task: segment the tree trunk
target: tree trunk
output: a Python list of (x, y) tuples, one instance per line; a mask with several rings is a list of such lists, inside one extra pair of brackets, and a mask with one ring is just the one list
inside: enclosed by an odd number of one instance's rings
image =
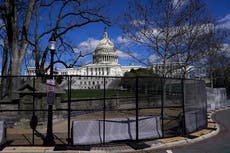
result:
[[(20, 82), (20, 78), (18, 77), (22, 74), (20, 73), (22, 61), (25, 55), (28, 44), (27, 39), (27, 34), (33, 10), (35, 4), (35, 0), (30, 0), (28, 4), (28, 7), (25, 14), (25, 18), (23, 19), (20, 18), (17, 13), (18, 13), (17, 1), (15, 0), (9, 0), (4, 2), (4, 15), (3, 17), (6, 27), (7, 34), (9, 47), (8, 47), (10, 55), (10, 64), (9, 75), (11, 75), (9, 83), (10, 85), (8, 91), (9, 89), (9, 98), (13, 99), (17, 98), (17, 95), (15, 94), (15, 90), (17, 90), (19, 86)], [(21, 27), (18, 22), (18, 18), (23, 21), (23, 25)], [(19, 34), (19, 31), (21, 31), (21, 34)]]
[(19, 87), (20, 83), (20, 76), (19, 78), (20, 74), (21, 66), (22, 61), (21, 60), (16, 51), (16, 54), (12, 53), (11, 59), (10, 72), (11, 76), (10, 87), (10, 98), (13, 99), (17, 99), (18, 97), (17, 93), (16, 95), (15, 92)]
[(10, 79), (6, 77), (3, 77), (8, 75), (8, 50), (9, 49), (8, 46), (8, 42), (7, 38), (8, 40), (7, 36), (4, 41), (4, 45), (2, 57), (2, 70), (1, 75), (2, 73), (1, 84), (1, 99), (2, 99), (6, 96), (7, 96), (8, 93), (9, 81), (6, 81)]

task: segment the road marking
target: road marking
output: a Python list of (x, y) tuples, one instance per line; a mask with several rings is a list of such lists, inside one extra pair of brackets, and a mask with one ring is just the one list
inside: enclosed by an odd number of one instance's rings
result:
[(172, 150), (166, 150), (166, 153), (173, 153)]

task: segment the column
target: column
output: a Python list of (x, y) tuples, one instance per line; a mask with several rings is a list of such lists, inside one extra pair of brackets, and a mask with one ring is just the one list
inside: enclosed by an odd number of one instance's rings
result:
[(110, 75), (110, 68), (108, 66), (107, 69), (108, 73), (106, 74)]

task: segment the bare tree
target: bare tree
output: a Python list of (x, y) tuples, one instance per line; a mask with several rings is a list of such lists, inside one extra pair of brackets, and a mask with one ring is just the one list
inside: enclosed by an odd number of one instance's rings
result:
[(1, 92), (0, 90), (1, 94), (1, 99), (6, 96), (8, 92), (7, 88), (3, 88), (5, 87), (8, 87), (7, 80), (7, 78), (3, 77), (8, 74), (8, 66), (9, 68), (8, 60), (8, 56), (9, 52), (8, 47), (8, 40), (6, 36), (5, 38), (5, 26), (1, 21), (0, 30), (0, 42), (1, 40), (0, 48), (2, 57), (1, 62)]
[[(3, 61), (7, 65), (1, 70), (4, 70), (4, 75), (18, 76), (21, 75), (21, 70), (25, 57), (31, 54), (33, 58), (36, 68), (36, 73), (43, 76), (49, 67), (46, 64), (49, 59), (48, 58), (49, 50), (47, 46), (48, 40), (52, 32), (55, 32), (58, 43), (58, 47), (55, 58), (55, 63), (61, 63), (67, 67), (73, 67), (77, 62), (79, 58), (86, 56), (91, 53), (84, 53), (79, 50), (77, 57), (75, 56), (75, 51), (70, 39), (68, 39), (68, 32), (90, 24), (90, 23), (101, 22), (108, 25), (110, 24), (109, 20), (104, 16), (105, 14), (102, 10), (106, 9), (104, 1), (82, 0), (75, 0), (67, 1), (51, 0), (47, 1), (41, 0), (28, 0), (23, 1), (11, 0), (5, 0), (0, 3), (1, 10), (0, 15), (5, 27), (5, 33), (2, 37), (5, 39)], [(20, 82), (18, 81), (11, 81), (10, 91), (17, 89)], [(77, 58), (72, 58), (71, 63), (68, 58), (72, 57), (74, 56)], [(7, 61), (8, 57), (10, 61)]]
[(229, 61), (228, 52), (229, 48), (224, 46), (224, 42), (228, 36), (229, 34), (226, 29), (218, 28), (214, 28), (212, 32), (209, 36), (209, 40), (208, 53), (204, 56), (203, 65), (204, 63), (204, 68), (206, 68), (207, 74), (210, 81), (210, 87), (212, 87), (213, 88), (215, 83), (216, 77), (215, 79), (216, 74), (215, 74), (218, 70), (218, 73), (222, 72), (224, 74), (227, 68), (228, 69), (230, 65)]
[[(212, 25), (210, 21), (209, 15), (207, 11), (206, 5), (199, 0), (183, 1), (185, 0), (152, 0), (144, 1), (138, 0), (129, 3), (129, 9), (124, 15), (124, 19), (122, 24), (121, 22), (121, 27), (124, 33), (124, 37), (137, 44), (146, 48), (146, 53), (141, 54), (148, 58), (146, 55), (154, 55), (161, 61), (162, 65), (161, 76), (166, 76), (174, 70), (166, 67), (168, 63), (173, 62), (177, 63), (176, 69), (184, 69), (184, 77), (189, 66), (194, 62), (199, 60), (207, 50), (207, 35), (210, 33)], [(148, 63), (147, 64), (148, 60), (146, 60), (147, 65), (151, 65), (154, 63)]]
[[(74, 66), (78, 63), (79, 59), (85, 57), (93, 52), (88, 52), (78, 51), (77, 53), (70, 39), (68, 39), (68, 32), (79, 29), (79, 28), (91, 23), (100, 22), (105, 23), (103, 24), (109, 25), (110, 23), (109, 19), (105, 17), (105, 12), (103, 12), (106, 7), (105, 3), (102, 1), (93, 1), (89, 0), (81, 1), (74, 0), (72, 1), (50, 1), (49, 3), (42, 1), (37, 2), (34, 21), (35, 25), (34, 37), (30, 43), (34, 51), (35, 59), (35, 63), (36, 71), (37, 75), (43, 75), (48, 70), (50, 66), (46, 66), (47, 59), (49, 50), (46, 46), (48, 46), (40, 43), (43, 39), (51, 34), (51, 32), (55, 32), (58, 43), (58, 47), (56, 51), (56, 56), (54, 64), (59, 63), (63, 64), (65, 67), (69, 68)], [(46, 29), (42, 30), (39, 28), (45, 24), (47, 24)], [(45, 16), (41, 14), (44, 10), (47, 12)], [(45, 18), (48, 22), (42, 22)], [(53, 12), (54, 8), (56, 13)]]
[[(11, 0), (7, 0), (3, 2), (1, 2), (1, 11), (2, 9), (1, 15), (2, 19), (3, 19), (6, 32), (5, 38), (4, 54), (6, 54), (2, 57), (5, 58), (3, 61), (7, 59), (5, 55), (10, 55), (9, 59), (10, 59), (9, 64), (9, 68), (8, 72), (5, 67), (3, 70), (13, 76), (16, 76), (20, 74), (20, 67), (22, 64), (23, 59), (26, 53), (27, 47), (28, 46), (27, 35), (32, 15), (33, 9), (35, 5), (35, 1), (33, 0), (23, 2), (21, 1)], [(17, 89), (19, 83), (20, 82), (16, 80), (9, 82), (11, 83), (10, 88), (12, 92), (12, 89)], [(5, 52), (9, 52), (9, 54), (7, 53)]]

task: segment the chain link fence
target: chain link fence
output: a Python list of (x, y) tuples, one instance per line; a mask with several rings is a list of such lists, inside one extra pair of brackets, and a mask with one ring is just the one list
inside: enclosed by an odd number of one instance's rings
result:
[[(10, 145), (43, 145), (47, 130), (48, 103), (53, 103), (53, 120), (52, 125), (55, 144), (64, 145), (80, 145), (112, 143), (118, 141), (138, 141), (142, 140), (185, 135), (203, 128), (207, 127), (207, 109), (205, 84), (199, 80), (174, 79), (168, 78), (138, 77), (110, 77), (88, 76), (66, 76), (54, 76), (55, 84), (48, 84), (49, 76), (38, 77), (32, 76), (8, 77), (1, 77), (0, 121), (5, 121), (7, 129), (7, 139)], [(54, 94), (49, 94), (50, 90)]]

